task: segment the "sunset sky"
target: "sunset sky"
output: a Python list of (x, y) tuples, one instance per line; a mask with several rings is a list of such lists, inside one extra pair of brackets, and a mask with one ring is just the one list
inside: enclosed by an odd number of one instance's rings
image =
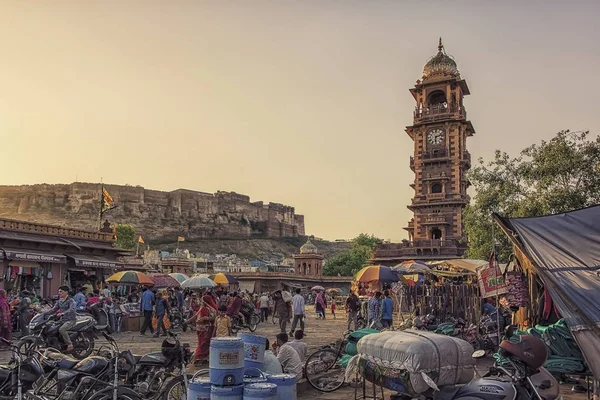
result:
[(489, 159), (497, 148), (514, 154), (527, 145), (548, 138), (561, 129), (600, 131), (600, 44), (600, 1), (508, 1), (298, 0), (130, 1), (126, 0), (28, 1), (2, 0), (0, 7), (0, 141), (3, 158), (0, 184), (68, 183), (78, 181), (139, 185), (160, 191), (184, 188), (206, 192), (233, 191), (249, 195), (252, 199), (289, 204), (306, 217), (307, 233), (330, 239), (351, 238), (364, 231), (390, 240), (404, 240), (413, 176), (408, 164), (413, 144), (403, 129), (412, 123), (413, 100), (408, 90), (421, 75), (423, 64), (436, 53), (438, 36), (442, 36), (448, 54), (453, 55), (473, 94), (464, 101), (477, 134), (467, 143), (473, 156)]

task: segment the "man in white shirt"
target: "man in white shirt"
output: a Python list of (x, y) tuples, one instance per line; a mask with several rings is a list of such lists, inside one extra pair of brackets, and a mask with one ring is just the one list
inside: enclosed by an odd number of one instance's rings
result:
[(284, 373), (290, 374), (296, 376), (296, 380), (301, 380), (303, 371), (302, 366), (303, 366), (298, 353), (288, 342), (288, 335), (285, 333), (281, 333), (277, 335), (278, 350), (277, 348), (277, 358), (281, 364), (283, 369)]
[(299, 321), (300, 323), (300, 328), (303, 332), (305, 328), (304, 324), (305, 304), (304, 297), (300, 294), (301, 290), (298, 288), (295, 295), (294, 295), (292, 300), (293, 304), (293, 313), (294, 315), (290, 332), (290, 336), (293, 336), (296, 327)]
[(307, 347), (306, 343), (302, 342), (302, 338), (304, 337), (304, 334), (302, 330), (296, 330), (294, 336), (294, 340), (288, 343), (297, 351), (297, 352), (300, 358), (301, 362), (304, 362), (306, 358), (307, 348)]
[(266, 345), (264, 355), (263, 366), (259, 369), (263, 372), (270, 375), (275, 374), (279, 374), (283, 373), (283, 370), (281, 364), (278, 359), (275, 355), (269, 348), (269, 341), (267, 338)]
[(261, 322), (265, 322), (268, 318), (269, 304), (269, 298), (267, 294), (263, 293), (260, 298), (259, 300), (260, 302)]

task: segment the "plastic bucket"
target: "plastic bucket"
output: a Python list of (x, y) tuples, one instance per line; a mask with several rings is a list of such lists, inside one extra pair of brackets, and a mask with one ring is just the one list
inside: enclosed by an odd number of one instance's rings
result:
[(244, 391), (243, 400), (278, 400), (277, 385), (270, 383), (255, 383), (244, 386)]
[(262, 368), (264, 360), (264, 353), (265, 351), (267, 338), (263, 336), (245, 333), (238, 333), (237, 337), (242, 339), (244, 343), (244, 364), (245, 368)]
[(211, 400), (243, 400), (244, 387), (243, 385), (229, 386), (218, 386), (212, 385), (210, 394), (211, 396)]
[(272, 383), (277, 385), (277, 392), (279, 399), (292, 400), (297, 400), (296, 376), (289, 374), (275, 374), (273, 375), (267, 375), (267, 382)]
[(267, 382), (267, 378), (263, 372), (255, 368), (249, 368), (244, 371), (244, 384), (263, 383)]
[(244, 361), (243, 357), (244, 349), (244, 344), (242, 339), (234, 337), (225, 337), (221, 338), (213, 338), (210, 343), (209, 368), (209, 374), (212, 385), (220, 386), (230, 386), (243, 384), (244, 370)]
[(203, 376), (201, 377), (193, 377), (189, 382), (188, 390), (187, 395), (187, 400), (211, 400), (211, 384), (209, 376)]

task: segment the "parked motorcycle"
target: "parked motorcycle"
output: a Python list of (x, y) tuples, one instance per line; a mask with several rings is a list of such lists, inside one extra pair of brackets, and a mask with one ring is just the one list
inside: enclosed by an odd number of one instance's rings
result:
[(241, 330), (247, 328), (250, 332), (254, 332), (257, 328), (257, 327), (260, 322), (260, 316), (254, 312), (250, 316), (249, 320), (245, 326), (243, 322), (239, 316), (234, 316), (232, 319), (232, 327), (231, 329), (233, 334), (237, 334)]
[(160, 352), (154, 352), (141, 356), (135, 355), (129, 350), (121, 352), (119, 356), (120, 360), (120, 379), (145, 399), (162, 399), (166, 400), (186, 398), (187, 388), (187, 378), (186, 366), (190, 362), (192, 354), (188, 343), (181, 343), (178, 336), (168, 331), (169, 337), (163, 341)]
[(108, 351), (100, 349), (97, 355), (88, 357), (82, 360), (73, 359), (66, 355), (48, 350), (41, 354), (42, 363), (48, 372), (41, 376), (32, 389), (27, 392), (26, 396), (27, 400), (51, 400), (59, 398), (63, 400), (108, 400), (113, 399), (138, 400), (142, 398), (133, 390), (125, 386), (120, 379), (119, 374), (120, 365), (119, 350), (115, 341), (107, 334), (103, 333), (111, 345), (112, 349)]
[(13, 358), (8, 366), (0, 366), (0, 400), (11, 400), (15, 398), (20, 399), (27, 390), (31, 389), (43, 370), (41, 365), (37, 358), (33, 356), (27, 356), (19, 352), (17, 346), (13, 345), (10, 341), (0, 338), (3, 343), (12, 348)]
[[(500, 352), (510, 364), (510, 368), (504, 368), (496, 363), (484, 377), (477, 378), (465, 385), (451, 385), (440, 387), (438, 391), (425, 393), (424, 398), (438, 400), (456, 400), (460, 399), (469, 400), (487, 400), (491, 399), (522, 400), (528, 399), (543, 400), (553, 400), (559, 397), (559, 385), (555, 378), (542, 366), (547, 358), (547, 351), (543, 342), (539, 338), (522, 336), (520, 344), (515, 344), (508, 341), (503, 341), (500, 346)], [(391, 400), (406, 400), (411, 398), (404, 394), (391, 395)], [(476, 358), (480, 358), (485, 355), (485, 351), (479, 350), (472, 355)]]
[[(60, 319), (56, 316), (52, 316), (41, 313), (33, 317), (29, 325), (30, 335), (22, 337), (18, 342), (17, 347), (20, 353), (28, 356), (32, 356), (35, 350), (41, 347), (57, 349), (67, 354), (67, 346), (59, 333), (59, 329), (61, 325)], [(73, 349), (70, 353), (75, 357), (80, 360), (89, 356), (94, 349), (95, 341), (98, 337), (95, 332), (96, 322), (92, 316), (78, 314), (75, 325), (68, 331), (73, 345)]]

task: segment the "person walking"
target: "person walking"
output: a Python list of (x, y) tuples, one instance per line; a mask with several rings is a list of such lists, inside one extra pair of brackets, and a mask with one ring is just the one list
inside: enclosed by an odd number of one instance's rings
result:
[(267, 294), (266, 293), (262, 293), (259, 300), (260, 306), (261, 318), (261, 322), (265, 322), (268, 318), (269, 304), (269, 298)]
[(204, 297), (198, 301), (200, 307), (198, 310), (191, 318), (186, 321), (188, 325), (192, 320), (196, 319), (196, 329), (198, 344), (194, 356), (194, 365), (198, 366), (209, 358), (210, 342), (213, 332), (213, 323), (216, 318), (216, 311), (205, 302)]
[(304, 297), (300, 294), (301, 290), (300, 288), (297, 288), (294, 295), (292, 300), (293, 304), (293, 319), (290, 333), (290, 337), (294, 337), (294, 332), (299, 321), (300, 324), (300, 328), (303, 332), (305, 328), (304, 320), (305, 314), (305, 302)]
[(358, 319), (358, 315), (361, 305), (360, 300), (355, 292), (351, 292), (346, 300), (345, 307), (347, 314), (348, 323), (347, 326), (347, 330), (350, 330), (351, 323), (354, 323), (354, 330), (357, 330)]
[(82, 312), (86, 310), (87, 303), (87, 299), (85, 294), (85, 290), (87, 290), (83, 287), (79, 287), (76, 294), (75, 294), (73, 298), (76, 303), (76, 310)]
[[(1, 288), (0, 293), (0, 337), (11, 342), (12, 338), (12, 323), (11, 318), (10, 307), (7, 300), (7, 292)], [(0, 348), (4, 348), (5, 344), (0, 342)]]
[(391, 299), (389, 290), (384, 290), (384, 297), (381, 303), (381, 314), (382, 312), (381, 322), (384, 328), (390, 328), (393, 324), (393, 300)]
[(29, 334), (29, 324), (31, 317), (30, 311), (31, 303), (30, 294), (28, 290), (23, 290), (21, 294), (21, 298), (17, 308), (19, 319), (19, 323), (21, 334), (21, 336), (25, 336)]
[(154, 294), (148, 288), (144, 288), (142, 293), (140, 305), (140, 310), (144, 318), (142, 326), (140, 330), (140, 336), (144, 336), (148, 328), (151, 334), (155, 334), (152, 325), (153, 308), (153, 304), (155, 299)]
[(167, 336), (167, 330), (164, 325), (164, 319), (169, 316), (170, 312), (170, 305), (168, 299), (164, 298), (162, 293), (158, 291), (156, 299), (155, 313), (157, 320), (157, 327), (155, 332), (154, 337), (159, 337), (161, 330), (164, 332), (162, 336)]
[(375, 322), (379, 322), (381, 317), (381, 304), (380, 300), (382, 293), (378, 291), (368, 302), (368, 327), (371, 327), (371, 324)]
[(290, 316), (290, 310), (291, 306), (290, 303), (285, 301), (280, 290), (274, 293), (275, 303), (275, 310), (279, 316), (279, 322), (280, 332), (287, 335), (286, 330), (287, 323), (289, 322)]
[(325, 319), (326, 309), (326, 303), (324, 297), (320, 291), (316, 296), (315, 303), (315, 309), (319, 319), (320, 318)]

